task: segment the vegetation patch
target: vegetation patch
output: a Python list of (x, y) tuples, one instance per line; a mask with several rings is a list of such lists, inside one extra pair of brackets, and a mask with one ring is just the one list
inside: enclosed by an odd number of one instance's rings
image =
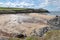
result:
[(60, 30), (51, 30), (53, 31), (49, 31), (47, 32), (45, 38), (44, 36), (44, 40), (60, 40)]
[(15, 13), (13, 14), (18, 13), (49, 13), (49, 11), (45, 9), (39, 8), (41, 9), (37, 9), (29, 8), (14, 8), (4, 7), (0, 7), (0, 14), (9, 14), (13, 13), (11, 14)]

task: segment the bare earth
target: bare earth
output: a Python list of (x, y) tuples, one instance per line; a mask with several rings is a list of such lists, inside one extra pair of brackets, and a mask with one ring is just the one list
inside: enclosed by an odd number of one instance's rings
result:
[(14, 33), (12, 34), (16, 33), (20, 33), (27, 34), (29, 36), (32, 31), (32, 30), (37, 29), (48, 26), (47, 24), (47, 20), (49, 20), (55, 17), (55, 16), (48, 15), (42, 14), (31, 13), (29, 14), (4, 14), (0, 15), (0, 31), (4, 31), (1, 33), (0, 32), (0, 35), (4, 35), (2, 33), (6, 33), (5, 36), (8, 32), (8, 36), (10, 33)]

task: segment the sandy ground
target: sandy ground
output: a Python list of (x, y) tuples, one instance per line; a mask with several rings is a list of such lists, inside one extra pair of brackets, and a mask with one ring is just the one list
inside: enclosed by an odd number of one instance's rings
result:
[[(47, 23), (46, 23), (43, 21), (49, 20), (55, 17), (55, 16), (48, 15), (40, 14), (32, 13), (28, 15), (16, 14), (4, 14), (0, 15), (0, 31), (3, 31), (9, 33), (26, 33), (27, 35), (31, 35), (29, 34), (33, 31), (31, 30), (37, 29), (48, 26)], [(37, 22), (38, 21), (40, 22), (34, 23), (34, 22), (36, 21), (32, 20), (35, 18)], [(30, 22), (27, 22), (29, 19), (30, 21)], [(31, 22), (31, 21), (35, 21), (33, 22)], [(25, 22), (25, 21), (26, 21), (26, 22)]]

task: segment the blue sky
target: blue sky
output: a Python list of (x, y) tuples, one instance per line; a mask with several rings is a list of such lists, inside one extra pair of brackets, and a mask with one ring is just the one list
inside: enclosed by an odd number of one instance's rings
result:
[(60, 11), (60, 7), (59, 3), (60, 5), (60, 0), (0, 0), (0, 7), (12, 7), (25, 8), (42, 8), (46, 9), (50, 11)]

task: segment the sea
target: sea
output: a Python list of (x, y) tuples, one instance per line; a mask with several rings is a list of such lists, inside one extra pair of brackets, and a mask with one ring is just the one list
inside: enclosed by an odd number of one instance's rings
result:
[(58, 12), (59, 11), (55, 12), (51, 12), (47, 14), (49, 15), (56, 15), (60, 16), (60, 11)]

